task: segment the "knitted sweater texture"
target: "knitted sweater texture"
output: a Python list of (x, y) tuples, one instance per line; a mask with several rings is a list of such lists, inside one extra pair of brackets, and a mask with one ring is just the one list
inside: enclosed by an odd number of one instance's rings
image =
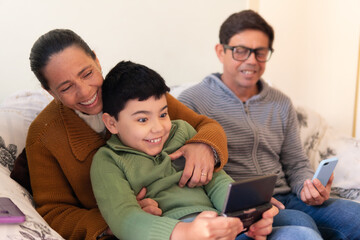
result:
[(252, 97), (244, 103), (221, 81), (220, 74), (211, 74), (198, 84), (186, 90), (180, 95), (178, 99), (195, 111), (218, 121), (223, 127), (226, 133), (228, 139), (229, 159), (227, 165), (223, 168), (234, 180), (274, 173), (278, 176), (274, 194), (279, 193), (287, 193), (291, 191), (299, 196), (305, 179), (311, 179), (313, 175), (313, 171), (310, 167), (308, 159), (302, 147), (296, 113), (290, 99), (285, 95), (279, 91), (271, 87), (262, 80), (258, 81), (259, 94)]

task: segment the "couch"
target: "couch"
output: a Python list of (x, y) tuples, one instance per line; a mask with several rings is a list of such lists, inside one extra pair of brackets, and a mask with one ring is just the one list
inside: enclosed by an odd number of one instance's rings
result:
[[(37, 115), (53, 98), (44, 90), (21, 90), (7, 97), (0, 105), (0, 197), (8, 197), (26, 214), (26, 222), (19, 224), (0, 224), (0, 236), (4, 239), (44, 239), (49, 240), (64, 239), (52, 229), (37, 212), (34, 207), (34, 203), (31, 195), (27, 190), (10, 177), (11, 170), (13, 169), (15, 160), (24, 148), (27, 130), (31, 122)], [(345, 136), (335, 130), (317, 113), (301, 106), (296, 106), (300, 127), (302, 141), (305, 150), (310, 160), (311, 166), (315, 169), (321, 160), (333, 156), (339, 156), (339, 162), (335, 171), (335, 179), (333, 183), (332, 194), (335, 197), (340, 197), (360, 202), (360, 164), (360, 140)], [(189, 86), (185, 84), (180, 86), (175, 86), (171, 88), (171, 93), (176, 97), (185, 88)]]

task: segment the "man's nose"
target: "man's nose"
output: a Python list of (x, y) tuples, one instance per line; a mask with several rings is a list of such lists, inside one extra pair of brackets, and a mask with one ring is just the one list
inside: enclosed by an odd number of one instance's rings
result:
[(249, 57), (247, 58), (246, 62), (251, 63), (257, 63), (256, 55), (255, 52), (251, 52)]

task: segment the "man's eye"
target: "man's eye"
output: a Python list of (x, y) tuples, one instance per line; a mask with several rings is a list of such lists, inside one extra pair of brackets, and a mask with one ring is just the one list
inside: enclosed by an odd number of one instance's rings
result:
[(248, 50), (243, 48), (236, 48), (235, 51), (236, 54), (241, 55), (247, 55), (248, 54)]
[(256, 54), (260, 56), (266, 56), (267, 55), (269, 51), (265, 49), (259, 49), (261, 50), (256, 50)]

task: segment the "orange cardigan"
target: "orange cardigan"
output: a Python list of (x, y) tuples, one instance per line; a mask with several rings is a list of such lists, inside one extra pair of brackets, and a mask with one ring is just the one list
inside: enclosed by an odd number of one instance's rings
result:
[[(90, 168), (93, 156), (100, 146), (104, 145), (106, 140), (93, 130), (71, 109), (54, 100), (40, 113), (30, 126), (26, 143), (26, 148), (32, 189), (37, 210), (49, 224), (55, 230), (66, 239), (94, 239), (108, 227), (103, 219), (97, 207), (90, 180)], [(182, 119), (190, 123), (198, 132), (189, 142), (199, 142), (208, 144), (216, 150), (220, 158), (222, 168), (227, 161), (227, 142), (225, 133), (222, 128), (217, 122), (202, 115), (197, 114), (168, 94), (167, 98), (170, 119)]]

